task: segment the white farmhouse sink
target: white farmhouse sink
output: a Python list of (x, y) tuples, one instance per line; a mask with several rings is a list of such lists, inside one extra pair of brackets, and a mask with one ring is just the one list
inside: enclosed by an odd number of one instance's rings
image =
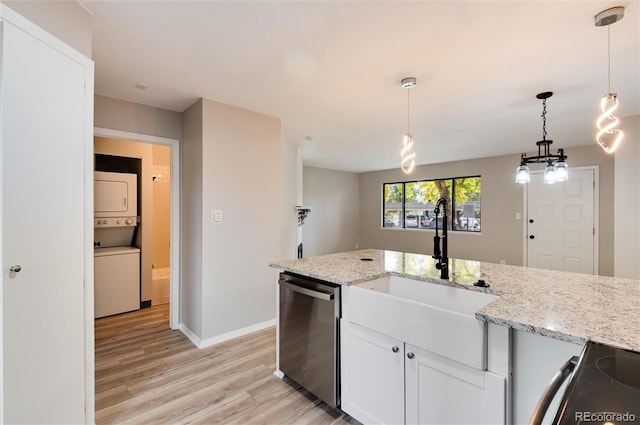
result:
[(475, 312), (499, 297), (474, 291), (394, 276), (389, 276), (349, 287), (348, 300), (348, 316), (350, 321), (396, 338), (443, 356), (481, 370), (486, 370), (486, 360), (487, 328), (486, 323), (475, 318)]
[(379, 292), (388, 294), (393, 296), (444, 309), (458, 312), (464, 314), (473, 315), (480, 309), (498, 298), (494, 295), (427, 282), (395, 276), (388, 276), (356, 285), (359, 287)]

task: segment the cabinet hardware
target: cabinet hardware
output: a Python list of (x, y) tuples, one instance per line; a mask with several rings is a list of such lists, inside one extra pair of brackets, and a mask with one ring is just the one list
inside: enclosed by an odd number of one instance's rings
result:
[(399, 349), (397, 346), (393, 346), (395, 347), (392, 347), (392, 350), (395, 354), (396, 353), (400, 350)]
[(407, 352), (407, 356), (409, 359), (413, 359), (415, 356), (413, 352), (409, 352), (408, 354)]

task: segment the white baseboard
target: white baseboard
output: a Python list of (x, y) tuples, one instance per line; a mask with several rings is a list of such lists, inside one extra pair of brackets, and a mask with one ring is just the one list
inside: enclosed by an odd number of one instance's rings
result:
[(201, 341), (200, 340), (187, 326), (182, 323), (181, 322), (178, 328), (196, 347), (201, 348), (200, 345)]
[(259, 323), (243, 328), (202, 340), (185, 325), (181, 323), (179, 329), (197, 348), (204, 348), (251, 333), (276, 325), (276, 320), (272, 319), (264, 322)]

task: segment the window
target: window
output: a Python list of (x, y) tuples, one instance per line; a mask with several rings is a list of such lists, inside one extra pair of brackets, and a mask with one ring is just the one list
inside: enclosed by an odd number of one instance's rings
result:
[(404, 183), (397, 183), (395, 184), (384, 184), (383, 227), (404, 227), (403, 214), (402, 212), (404, 199), (403, 195), (404, 191)]
[[(480, 206), (481, 190), (481, 176), (476, 176), (447, 179), (415, 181), (383, 184), (383, 228), (425, 229), (436, 229), (436, 220), (434, 211), (437, 201), (442, 197), (448, 200), (449, 214), (449, 222), (448, 226), (449, 230), (477, 232), (481, 231), (481, 210)], [(438, 215), (438, 229), (442, 229), (443, 212)]]

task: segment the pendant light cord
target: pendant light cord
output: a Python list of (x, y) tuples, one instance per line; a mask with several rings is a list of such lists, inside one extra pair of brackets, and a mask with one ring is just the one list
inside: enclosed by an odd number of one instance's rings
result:
[(610, 29), (611, 25), (607, 25), (608, 35), (608, 93), (611, 93), (611, 63), (610, 34)]
[(543, 109), (541, 117), (543, 118), (543, 141), (547, 140), (546, 139), (547, 132), (546, 127), (546, 111), (547, 113), (546, 106), (546, 99), (547, 98), (543, 99)]
[(411, 88), (408, 88), (407, 91), (408, 94), (407, 99), (407, 133), (411, 134), (410, 133), (410, 94)]

